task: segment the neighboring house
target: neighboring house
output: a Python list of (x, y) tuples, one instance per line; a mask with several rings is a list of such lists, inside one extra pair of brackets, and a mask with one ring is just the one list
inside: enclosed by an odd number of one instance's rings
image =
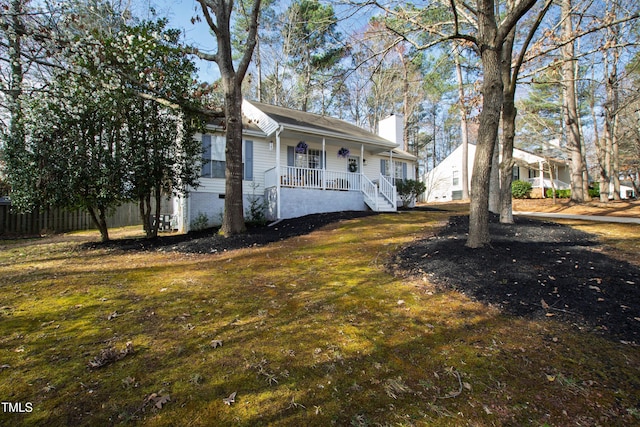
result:
[[(395, 179), (414, 179), (416, 157), (397, 149), (400, 141), (385, 138), (338, 119), (245, 100), (243, 104), (243, 153), (244, 175), (243, 186), (245, 211), (255, 199), (265, 203), (266, 215), (269, 220), (292, 218), (317, 213), (356, 210), (395, 211), (398, 203), (395, 185)], [(203, 155), (200, 187), (188, 190), (188, 196), (174, 198), (175, 228), (187, 232), (195, 221), (206, 216), (209, 226), (221, 223), (225, 193), (225, 133), (221, 123), (211, 123), (205, 134), (196, 136), (202, 140)], [(380, 123), (381, 135), (401, 135), (396, 127), (403, 122), (395, 115)]]
[[(558, 150), (548, 153), (554, 157), (537, 154), (514, 148), (513, 156), (515, 163), (513, 170), (513, 179), (531, 182), (533, 189), (531, 194), (535, 197), (545, 197), (545, 189), (552, 188), (552, 176), (554, 189), (569, 189), (570, 171), (568, 161), (561, 159)], [(430, 202), (460, 200), (462, 196), (462, 146), (459, 146), (437, 166), (425, 176), (424, 181), (426, 185), (425, 200)], [(476, 148), (475, 144), (468, 144), (468, 177), (470, 190)]]
[[(633, 187), (633, 183), (626, 181), (620, 180), (620, 199), (632, 199), (637, 198)], [(613, 199), (614, 189), (614, 185), (611, 181), (609, 188), (609, 199)]]

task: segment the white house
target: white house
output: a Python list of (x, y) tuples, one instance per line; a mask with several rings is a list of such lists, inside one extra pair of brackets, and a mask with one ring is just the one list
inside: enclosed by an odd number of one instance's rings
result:
[[(256, 197), (266, 201), (266, 215), (269, 220), (292, 218), (317, 213), (356, 210), (396, 211), (398, 203), (395, 184), (395, 179), (414, 179), (416, 158), (397, 148), (401, 141), (391, 140), (338, 119), (245, 100), (243, 104), (243, 152), (244, 174), (243, 186), (245, 210)], [(188, 190), (187, 196), (174, 198), (174, 214), (179, 230), (188, 231), (195, 220), (206, 216), (209, 225), (220, 224), (224, 207), (225, 187), (225, 132), (220, 123), (211, 123), (205, 134), (196, 136), (202, 140), (203, 154), (200, 187)], [(401, 122), (395, 115), (379, 123), (381, 135), (398, 134), (394, 127)]]
[[(513, 170), (513, 179), (531, 182), (533, 188), (532, 194), (539, 197), (545, 197), (545, 189), (552, 188), (551, 180), (553, 177), (553, 189), (569, 189), (570, 172), (568, 161), (560, 159), (557, 152), (549, 153), (559, 157), (543, 156), (514, 148), (513, 156), (515, 163)], [(449, 201), (462, 199), (462, 146), (459, 146), (437, 166), (427, 174), (424, 179), (426, 186), (425, 198), (427, 202)], [(468, 144), (468, 176), (470, 189), (476, 148), (475, 144)]]

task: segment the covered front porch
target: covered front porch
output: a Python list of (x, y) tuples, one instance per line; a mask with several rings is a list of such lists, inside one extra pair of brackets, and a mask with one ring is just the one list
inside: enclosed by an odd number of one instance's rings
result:
[(326, 169), (308, 168), (292, 166), (282, 166), (279, 173), (277, 167), (265, 171), (265, 194), (270, 220), (297, 217), (313, 213), (370, 209), (376, 211), (392, 212), (397, 210), (397, 195), (395, 185), (386, 177), (379, 173), (378, 179), (372, 180), (363, 173), (338, 171)]

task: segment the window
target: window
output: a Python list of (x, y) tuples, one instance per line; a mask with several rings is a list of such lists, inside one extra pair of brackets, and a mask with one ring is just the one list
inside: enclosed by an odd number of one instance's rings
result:
[(389, 177), (390, 175), (389, 164), (390, 166), (390, 161), (383, 159), (381, 159), (380, 162), (380, 170), (382, 175), (386, 177)]
[(314, 149), (306, 149), (304, 153), (296, 151), (296, 147), (288, 146), (287, 149), (287, 166), (292, 166), (302, 168), (319, 169), (323, 169), (323, 161), (322, 150)]
[(320, 169), (322, 166), (321, 158), (322, 155), (321, 150), (310, 149), (309, 151), (308, 149), (308, 168), (315, 169)]
[(396, 162), (398, 161), (394, 162), (394, 175), (395, 179), (402, 180), (408, 179), (407, 178), (407, 163), (403, 162)]
[(515, 180), (519, 180), (520, 178), (520, 174), (519, 167), (516, 165), (514, 165), (513, 168), (513, 175), (512, 179)]
[[(201, 176), (208, 178), (216, 178), (225, 179), (226, 164), (225, 153), (226, 137), (219, 135), (210, 135), (206, 134), (202, 136), (202, 149), (203, 155), (201, 169)], [(243, 142), (243, 168), (245, 180), (253, 180), (253, 141), (247, 140)]]
[[(381, 159), (381, 174), (386, 177), (396, 179), (403, 180), (407, 179), (408, 175), (407, 170), (408, 167), (406, 162), (392, 161), (394, 162), (388, 161), (390, 160)], [(390, 175), (393, 173), (393, 176)]]
[(459, 175), (459, 171), (454, 170), (453, 172), (452, 181), (452, 185), (456, 186), (460, 184), (459, 182), (460, 180)]

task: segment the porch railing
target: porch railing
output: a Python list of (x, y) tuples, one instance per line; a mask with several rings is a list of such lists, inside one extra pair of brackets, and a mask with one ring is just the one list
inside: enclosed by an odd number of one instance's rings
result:
[(288, 166), (281, 168), (282, 172), (280, 176), (276, 173), (276, 168), (271, 168), (265, 172), (265, 188), (276, 187), (279, 180), (281, 187), (314, 189), (362, 192), (368, 205), (378, 211), (380, 196), (387, 200), (393, 207), (397, 206), (397, 191), (395, 185), (381, 173), (376, 181), (372, 181), (364, 175), (359, 173), (342, 172), (319, 169), (305, 168)]
[[(361, 186), (361, 175), (357, 173), (342, 172), (319, 169), (305, 168), (288, 166), (282, 168), (282, 173), (280, 179), (280, 185), (284, 187), (334, 190), (351, 191), (359, 191)], [(265, 187), (274, 186), (277, 182), (277, 178), (275, 173), (275, 169), (270, 169), (265, 174)]]

